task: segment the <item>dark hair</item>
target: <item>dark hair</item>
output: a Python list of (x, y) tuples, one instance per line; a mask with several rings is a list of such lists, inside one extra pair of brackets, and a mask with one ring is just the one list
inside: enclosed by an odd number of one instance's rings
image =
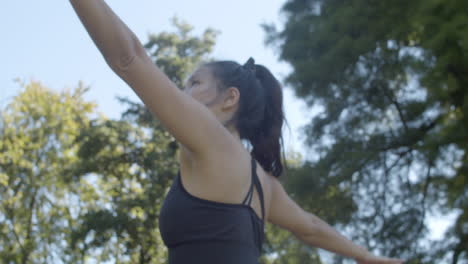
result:
[(233, 61), (217, 61), (208, 63), (203, 65), (210, 68), (214, 77), (218, 82), (217, 88), (221, 91), (230, 87), (236, 87), (240, 92), (239, 107), (234, 116), (232, 121), (239, 132), (241, 139), (245, 139), (249, 141), (252, 147), (251, 154), (262, 166), (265, 170), (274, 176), (279, 177), (283, 171), (282, 157), (284, 157), (282, 150), (283, 141), (282, 136), (282, 127), (285, 120), (283, 109), (283, 98), (281, 85), (268, 69), (261, 65), (255, 64), (254, 60), (251, 58), (243, 65)]

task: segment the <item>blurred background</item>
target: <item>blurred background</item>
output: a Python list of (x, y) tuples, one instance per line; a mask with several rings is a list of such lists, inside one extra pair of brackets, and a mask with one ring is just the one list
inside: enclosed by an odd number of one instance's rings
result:
[[(154, 61), (178, 85), (203, 61), (214, 59), (233, 60), (243, 63), (251, 56), (260, 64), (267, 66), (283, 84), (285, 110), (289, 125), (284, 129), (287, 169), (281, 180), (292, 198), (308, 211), (319, 216), (355, 242), (368, 248), (375, 254), (407, 259), (409, 263), (468, 263), (468, 93), (468, 2), (460, 0), (369, 1), (295, 0), (216, 1), (212, 0), (135, 1), (107, 0), (108, 4), (137, 35)], [(18, 1), (4, 2), (0, 11), (0, 30), (3, 34), (0, 52), (3, 62), (0, 73), (0, 263), (166, 263), (167, 253), (158, 232), (158, 211), (177, 170), (176, 156), (177, 146), (173, 139), (147, 111), (133, 91), (111, 71), (83, 28), (68, 1)], [(261, 264), (354, 263), (350, 260), (303, 244), (290, 233), (268, 224)]]

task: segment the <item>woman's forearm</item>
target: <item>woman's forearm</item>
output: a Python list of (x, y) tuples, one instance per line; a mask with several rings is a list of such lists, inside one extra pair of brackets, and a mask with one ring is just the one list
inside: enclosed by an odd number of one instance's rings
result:
[(145, 51), (141, 44), (135, 35), (120, 19), (103, 0), (70, 0), (73, 7), (87, 31), (109, 65), (114, 66), (121, 67), (131, 62), (131, 61), (136, 54), (140, 54)]
[(298, 236), (299, 239), (311, 246), (321, 248), (338, 254), (344, 256), (352, 258), (358, 260), (370, 255), (370, 253), (364, 248), (355, 244), (340, 234), (325, 222), (312, 214), (308, 213), (312, 220), (316, 225), (316, 230), (313, 234), (305, 236)]

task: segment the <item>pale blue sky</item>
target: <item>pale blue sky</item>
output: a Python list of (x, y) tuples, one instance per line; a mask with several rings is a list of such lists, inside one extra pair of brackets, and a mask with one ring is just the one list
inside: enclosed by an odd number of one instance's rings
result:
[[(4, 63), (0, 72), (0, 106), (4, 106), (21, 89), (12, 79), (19, 78), (25, 81), (32, 79), (40, 81), (48, 87), (58, 90), (67, 87), (74, 87), (81, 80), (92, 88), (86, 97), (97, 102), (100, 110), (108, 116), (117, 118), (123, 109), (115, 98), (116, 95), (129, 97), (134, 100), (139, 100), (130, 88), (111, 71), (92, 42), (70, 6), (68, 0), (36, 1), (16, 0), (4, 2), (0, 11), (0, 30), (3, 34), (1, 49), (1, 56)], [(139, 1), (110, 0), (106, 1), (122, 19), (136, 34), (144, 44), (147, 40), (148, 34), (174, 30), (170, 23), (170, 19), (176, 16), (193, 25), (196, 33), (200, 33), (209, 26), (220, 31), (214, 53), (214, 58), (235, 60), (243, 63), (252, 55), (257, 62), (266, 66), (281, 80), (290, 71), (287, 64), (278, 62), (278, 54), (272, 49), (264, 45), (265, 34), (259, 25), (264, 22), (280, 22), (280, 9), (285, 0), (250, 0), (227, 1), (203, 0), (176, 0), (166, 1), (144, 0)], [(291, 129), (292, 136), (285, 130), (285, 141), (287, 149), (292, 145), (296, 151), (305, 152), (300, 143), (298, 127), (307, 122), (305, 105), (294, 98), (290, 89), (285, 88), (285, 110)]]
[[(0, 11), (0, 30), (2, 37), (0, 52), (2, 63), (0, 73), (0, 107), (4, 106), (20, 89), (19, 85), (12, 80), (19, 78), (26, 82), (32, 79), (40, 81), (48, 87), (58, 90), (68, 87), (75, 87), (79, 80), (92, 87), (86, 98), (98, 102), (100, 111), (112, 118), (117, 118), (123, 109), (115, 99), (116, 95), (128, 97), (139, 101), (131, 89), (109, 69), (77, 18), (68, 1), (62, 0), (33, 1), (28, 0), (3, 1)], [(235, 1), (203, 0), (175, 0), (167, 1), (145, 0), (136, 1), (122, 0), (108, 0), (107, 2), (122, 19), (136, 34), (142, 42), (146, 42), (148, 34), (174, 30), (170, 25), (170, 18), (177, 16), (194, 26), (197, 33), (203, 32), (208, 26), (221, 31), (214, 53), (214, 58), (235, 60), (243, 63), (252, 55), (257, 62), (266, 66), (281, 80), (290, 70), (287, 64), (278, 62), (278, 54), (271, 48), (264, 46), (265, 35), (259, 24), (265, 22), (274, 22), (281, 26), (281, 17), (279, 11), (285, 0), (239, 0)], [(305, 156), (305, 150), (299, 139), (301, 134), (298, 128), (309, 121), (313, 115), (312, 111), (306, 109), (302, 102), (294, 98), (289, 88), (285, 87), (285, 111), (291, 127), (292, 136), (285, 129), (285, 142), (288, 150), (291, 146)], [(438, 219), (431, 219), (430, 224), (434, 238), (439, 237), (450, 221)]]

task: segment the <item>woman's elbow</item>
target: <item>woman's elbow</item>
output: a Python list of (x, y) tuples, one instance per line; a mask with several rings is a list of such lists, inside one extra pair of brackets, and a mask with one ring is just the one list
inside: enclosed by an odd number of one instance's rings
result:
[(138, 40), (134, 38), (131, 43), (127, 44), (125, 48), (120, 49), (119, 51), (113, 54), (110, 54), (104, 58), (112, 70), (118, 74), (122, 72), (126, 72), (134, 62), (139, 57), (147, 56), (144, 48)]
[(301, 240), (306, 242), (309, 244), (315, 244), (315, 240), (316, 241), (320, 240), (323, 236), (324, 232), (323, 224), (321, 220), (317, 217), (312, 214), (306, 212), (308, 221), (305, 228), (299, 232), (296, 232), (296, 236)]
[(132, 52), (126, 52), (128, 53), (123, 53), (119, 55), (110, 56), (105, 58), (106, 61), (109, 66), (115, 73), (119, 75), (128, 71), (128, 70), (133, 63), (137, 57), (136, 53)]

